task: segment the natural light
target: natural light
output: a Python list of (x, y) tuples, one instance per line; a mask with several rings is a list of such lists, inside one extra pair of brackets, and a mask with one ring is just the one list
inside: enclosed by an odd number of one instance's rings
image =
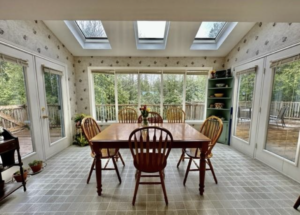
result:
[(138, 35), (140, 39), (147, 39), (151, 38), (152, 39), (163, 39), (165, 35), (166, 21), (137, 21), (138, 31)]
[(226, 22), (202, 22), (195, 38), (198, 39), (204, 39), (202, 38), (211, 39), (216, 39), (216, 38), (224, 26)]

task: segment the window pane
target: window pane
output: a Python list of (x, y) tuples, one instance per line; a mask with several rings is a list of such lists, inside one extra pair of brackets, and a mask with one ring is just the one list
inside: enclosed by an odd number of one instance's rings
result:
[(151, 38), (156, 39), (164, 39), (165, 34), (166, 22), (167, 21), (137, 21), (138, 31), (138, 35), (140, 39), (147, 39)]
[(87, 38), (107, 38), (107, 36), (101, 21), (93, 21), (89, 20), (83, 21), (77, 20), (76, 22), (82, 32), (86, 39)]
[(270, 114), (267, 137), (266, 149), (280, 156), (292, 161), (295, 161), (297, 146), (299, 143), (300, 119), (300, 61), (297, 61), (283, 65), (279, 67), (275, 68), (275, 74), (274, 78), (271, 102), (270, 109)]
[(94, 75), (93, 73), (94, 85), (95, 102), (96, 120), (99, 121), (114, 121), (116, 120), (115, 99), (115, 84), (114, 75), (112, 74), (101, 74), (95, 73)]
[(0, 61), (0, 115), (1, 113), (0, 121), (0, 125), (6, 129), (12, 132), (13, 135), (19, 138), (20, 150), (21, 157), (33, 152), (32, 135), (31, 133), (32, 129), (27, 100), (26, 84), (23, 67), (17, 64)]
[(251, 73), (247, 74), (244, 74), (240, 75), (239, 80), (238, 98), (237, 105), (237, 115), (235, 124), (234, 135), (248, 142), (249, 142), (250, 133), (250, 129), (252, 117), (253, 98), (254, 89), (255, 81), (255, 73)]
[(224, 26), (226, 22), (202, 22), (196, 36), (196, 39), (206, 38), (215, 39), (218, 35)]
[(204, 118), (205, 102), (206, 95), (207, 75), (187, 75), (186, 78), (186, 102), (185, 106), (186, 118), (188, 120), (203, 120)]
[(47, 104), (49, 120), (49, 122), (50, 142), (52, 143), (60, 139), (65, 136), (64, 125), (64, 116), (63, 112), (62, 93), (61, 80), (61, 76), (56, 74), (52, 74), (48, 72), (45, 72), (44, 74), (45, 88)]
[(156, 112), (160, 114), (160, 109), (161, 81), (161, 75), (159, 74), (142, 74), (140, 75), (141, 79), (140, 85), (141, 87), (141, 96), (140, 94), (141, 100), (141, 105), (146, 105), (150, 108), (152, 112)]
[(118, 74), (117, 78), (118, 80), (118, 106), (119, 110), (126, 107), (132, 107), (136, 109), (138, 108), (138, 83), (137, 78), (138, 80), (138, 75), (136, 74)]
[(183, 98), (183, 87), (184, 75), (182, 74), (164, 74), (163, 77), (163, 98), (164, 96), (163, 105), (163, 115), (165, 120), (166, 118), (166, 112), (169, 107), (177, 107), (182, 109), (182, 105), (183, 101), (182, 96)]

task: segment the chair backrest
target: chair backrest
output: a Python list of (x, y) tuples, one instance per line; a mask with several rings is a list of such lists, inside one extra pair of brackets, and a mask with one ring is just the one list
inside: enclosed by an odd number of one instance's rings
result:
[(278, 119), (282, 119), (283, 118), (286, 111), (288, 107), (289, 106), (283, 106), (280, 110), (277, 117)]
[(145, 127), (136, 129), (130, 134), (129, 139), (129, 147), (131, 152), (137, 169), (142, 170), (140, 169), (149, 170), (157, 168), (164, 168), (172, 146), (173, 141), (173, 137), (171, 133), (167, 129), (154, 126)]
[[(156, 112), (149, 112), (148, 118), (148, 122), (151, 123), (163, 123), (163, 118)], [(142, 115), (140, 115), (138, 119), (138, 123), (141, 123), (142, 121)]]
[(170, 107), (172, 108), (168, 108), (167, 113), (167, 119), (168, 123), (184, 123), (185, 121), (185, 113), (182, 109), (175, 107)]
[(137, 111), (133, 108), (127, 107), (129, 108), (124, 108), (119, 111), (118, 113), (118, 117), (119, 123), (137, 123), (138, 115), (137, 116)]
[(211, 152), (221, 134), (223, 129), (223, 123), (221, 119), (215, 116), (210, 116), (212, 117), (207, 118), (204, 122), (200, 129), (200, 132), (206, 136), (211, 139), (211, 141), (208, 148), (207, 155), (211, 154)]
[(100, 126), (97, 123), (92, 117), (84, 117), (86, 118), (82, 119), (81, 126), (82, 131), (84, 135), (89, 143), (92, 153), (93, 151), (92, 142), (90, 140), (94, 137), (101, 132)]

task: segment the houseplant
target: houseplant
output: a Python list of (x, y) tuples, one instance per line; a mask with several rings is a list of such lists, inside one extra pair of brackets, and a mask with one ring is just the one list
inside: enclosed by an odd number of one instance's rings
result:
[(80, 147), (88, 145), (88, 142), (82, 132), (81, 126), (79, 125), (81, 125), (81, 121), (86, 117), (88, 116), (84, 114), (77, 114), (74, 116), (74, 120), (76, 127), (76, 132), (73, 139), (74, 139), (73, 144), (75, 145), (82, 146)]
[(80, 126), (82, 119), (86, 117), (88, 115), (82, 114), (75, 114), (74, 119), (75, 124), (76, 122), (76, 126)]
[[(22, 172), (18, 171), (14, 173), (13, 176), (16, 182), (22, 182), (22, 178), (21, 173)], [(28, 173), (28, 169), (24, 169), (23, 171), (24, 181), (26, 181)]]
[(141, 113), (143, 120), (142, 118), (142, 123), (145, 127), (146, 126), (148, 125), (148, 117), (150, 110), (151, 109), (146, 107), (148, 106), (145, 105), (144, 106), (140, 108)]
[(33, 161), (28, 164), (31, 169), (33, 173), (36, 173), (40, 171), (41, 170), (43, 165), (43, 161), (39, 160), (35, 160)]

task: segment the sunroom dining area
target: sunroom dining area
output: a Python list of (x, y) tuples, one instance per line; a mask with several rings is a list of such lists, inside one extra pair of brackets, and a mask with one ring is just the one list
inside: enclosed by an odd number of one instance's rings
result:
[(47, 214), (136, 215), (186, 214), (191, 215), (285, 214), (298, 215), (300, 207), (300, 77), (300, 21), (298, 14), (300, 3), (277, 0), (272, 2), (272, 14), (268, 2), (242, 2), (235, 0), (226, 3), (220, 0), (209, 2), (157, 1), (140, 3), (136, 1), (122, 2), (101, 1), (73, 2), (67, 0), (60, 3), (30, 0), (26, 2), (2, 2), (0, 8), (0, 214), (7, 215)]

